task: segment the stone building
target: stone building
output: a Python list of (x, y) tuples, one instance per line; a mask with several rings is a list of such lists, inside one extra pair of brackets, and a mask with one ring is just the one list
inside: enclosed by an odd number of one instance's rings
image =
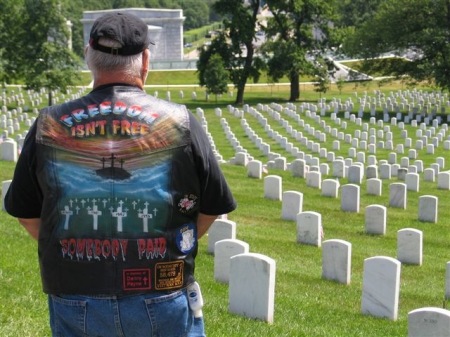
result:
[(148, 26), (155, 45), (150, 45), (151, 57), (152, 62), (157, 61), (183, 61), (183, 23), (185, 19), (182, 9), (158, 9), (136, 8), (129, 8), (127, 9), (97, 10), (98, 11), (84, 11), (81, 21), (83, 24), (83, 29), (84, 45), (88, 44), (90, 31), (95, 20), (102, 15), (109, 12), (125, 12), (133, 14), (141, 18)]

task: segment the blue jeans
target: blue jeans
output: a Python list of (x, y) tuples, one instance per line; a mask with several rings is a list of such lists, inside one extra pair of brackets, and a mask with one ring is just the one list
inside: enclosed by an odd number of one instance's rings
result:
[(203, 318), (194, 318), (193, 312), (189, 308), (186, 290), (165, 294), (150, 294), (120, 297), (114, 296), (85, 296), (79, 295), (49, 296), (49, 309), (51, 330), (54, 337), (151, 337), (205, 337)]

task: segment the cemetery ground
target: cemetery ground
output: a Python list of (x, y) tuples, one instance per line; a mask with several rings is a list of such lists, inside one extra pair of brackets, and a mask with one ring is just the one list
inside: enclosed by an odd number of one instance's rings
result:
[[(389, 207), (389, 185), (399, 180), (395, 177), (382, 180), (382, 194), (378, 196), (366, 194), (366, 179), (361, 180), (360, 212), (345, 212), (341, 210), (340, 192), (338, 198), (323, 197), (320, 189), (307, 186), (305, 178), (294, 177), (290, 171), (270, 168), (266, 174), (281, 176), (283, 191), (297, 191), (303, 193), (303, 210), (321, 213), (325, 239), (340, 239), (352, 243), (351, 280), (349, 286), (322, 279), (322, 251), (320, 247), (296, 243), (296, 222), (283, 220), (281, 216), (281, 201), (264, 199), (264, 179), (248, 178), (246, 167), (223, 163), (222, 168), (238, 202), (238, 209), (228, 217), (237, 224), (236, 238), (249, 244), (250, 252), (262, 254), (275, 260), (276, 266), (274, 323), (270, 324), (233, 314), (228, 311), (228, 286), (214, 280), (214, 257), (207, 253), (207, 236), (201, 239), (197, 261), (196, 276), (201, 286), (205, 302), (204, 312), (207, 335), (212, 337), (235, 336), (407, 336), (407, 312), (424, 307), (445, 307), (445, 281), (449, 247), (450, 208), (448, 204), (450, 190), (438, 189), (435, 182), (427, 181), (420, 175), (420, 192), (408, 191), (406, 209)], [(0, 250), (0, 336), (49, 336), (46, 296), (41, 291), (35, 242), (30, 238), (15, 220), (3, 211), (0, 215), (0, 231), (2, 240)], [(422, 266), (401, 264), (398, 319), (394, 321), (361, 314), (361, 306), (364, 260), (376, 256), (397, 257), (397, 230), (411, 228), (423, 231), (423, 262)], [(212, 97), (207, 103), (199, 88), (196, 100), (191, 95), (192, 88), (153, 87), (148, 89), (149, 93), (159, 92), (160, 97), (165, 98), (168, 89), (172, 100), (185, 104), (195, 113), (196, 106), (202, 108), (217, 150), (226, 161), (235, 156), (235, 152), (225, 135), (220, 122), (224, 117), (242, 146), (254, 159), (268, 162), (266, 158), (245, 133), (241, 125), (241, 119), (228, 112), (226, 106), (233, 103), (233, 98), (225, 95), (216, 101)], [(288, 86), (267, 86), (248, 87), (246, 103), (252, 106), (274, 102), (285, 104)], [(341, 96), (336, 89), (324, 95), (330, 101), (332, 97), (351, 98), (355, 101), (366, 91), (370, 94), (378, 89), (389, 95), (389, 91), (406, 90), (399, 82), (382, 87), (372, 84), (361, 85), (347, 84)], [(385, 206), (387, 210), (386, 235), (370, 235), (365, 232), (365, 207), (375, 204)], [(423, 195), (433, 195), (439, 199), (437, 224), (418, 221), (419, 198)], [(271, 146), (271, 150), (285, 156), (289, 164), (295, 157), (266, 135), (263, 127), (248, 113), (245, 118), (253, 130)], [(435, 163), (438, 156), (449, 160), (448, 152), (441, 144), (432, 155), (420, 150), (418, 157), (426, 168)], [(12, 162), (0, 161), (0, 181), (11, 179), (14, 166)], [(306, 85), (302, 85), (302, 100), (318, 103), (319, 95)], [(342, 141), (339, 149), (334, 152), (347, 159), (351, 145)], [(394, 144), (405, 143), (399, 129), (391, 125)], [(392, 150), (376, 149), (377, 160), (387, 160)], [(281, 125), (268, 117), (272, 129), (289, 137)], [(349, 121), (344, 132), (353, 135), (360, 127)], [(331, 151), (333, 139), (329, 134), (321, 146)], [(416, 128), (405, 124), (409, 137), (415, 138)], [(334, 126), (329, 113), (321, 119)], [(217, 116), (214, 110), (218, 106), (222, 108), (222, 117)], [(347, 183), (347, 178), (340, 178), (340, 187)], [(300, 146), (305, 153), (314, 154), (310, 149)], [(366, 112), (363, 120), (368, 123), (370, 115)], [(320, 128), (311, 118), (307, 123)], [(405, 154), (398, 154), (398, 159), (408, 155), (405, 148)], [(179, 90), (186, 90), (182, 98)], [(376, 118), (383, 118), (379, 110)], [(343, 120), (344, 112), (337, 114)]]

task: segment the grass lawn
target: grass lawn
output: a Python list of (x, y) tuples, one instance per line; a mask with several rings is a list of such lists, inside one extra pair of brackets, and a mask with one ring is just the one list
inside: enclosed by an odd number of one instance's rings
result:
[[(276, 286), (274, 323), (270, 324), (228, 313), (228, 286), (215, 281), (213, 273), (213, 256), (207, 254), (207, 237), (201, 238), (196, 271), (205, 301), (204, 311), (207, 335), (211, 337), (286, 336), (384, 336), (407, 336), (407, 312), (421, 307), (440, 307), (444, 306), (445, 272), (448, 254), (450, 208), (446, 204), (449, 191), (437, 189), (436, 184), (420, 179), (420, 192), (408, 191), (407, 210), (389, 207), (389, 184), (398, 180), (383, 180), (383, 196), (374, 196), (366, 194), (366, 180), (361, 184), (360, 213), (341, 212), (340, 200), (321, 196), (321, 190), (306, 186), (305, 179), (292, 177), (289, 171), (270, 170), (268, 174), (280, 175), (283, 180), (283, 191), (293, 190), (303, 193), (303, 211), (314, 211), (321, 214), (326, 239), (346, 240), (352, 244), (352, 283), (347, 286), (321, 279), (322, 253), (320, 248), (296, 243), (296, 223), (281, 219), (281, 202), (264, 199), (264, 180), (248, 178), (246, 168), (223, 163), (222, 168), (238, 202), (238, 209), (228, 217), (237, 224), (237, 238), (248, 243), (251, 252), (265, 255), (276, 260)], [(46, 296), (42, 294), (35, 242), (27, 236), (14, 219), (0, 211), (0, 230), (3, 240), (0, 250), (0, 336), (42, 337), (49, 336)], [(423, 266), (402, 265), (398, 321), (391, 321), (361, 314), (362, 277), (364, 259), (375, 256), (396, 257), (397, 231), (404, 228), (414, 228), (424, 232)], [(242, 145), (253, 158), (266, 162), (267, 160), (245, 134), (241, 126), (241, 120), (228, 112), (227, 105), (233, 104), (233, 98), (227, 95), (207, 101), (199, 95), (196, 101), (191, 99), (191, 91), (200, 89), (187, 86), (183, 88), (157, 88), (147, 88), (152, 93), (157, 89), (160, 96), (165, 96), (165, 89), (169, 90), (173, 100), (185, 104), (194, 112), (199, 106), (203, 109), (218, 152), (227, 160), (234, 156), (234, 151), (226, 138), (214, 109), (219, 106), (230, 127)], [(366, 91), (371, 94), (374, 90), (383, 90), (387, 95), (391, 91), (405, 89), (401, 83), (396, 82), (379, 87), (375, 82), (362, 85), (346, 84), (341, 94), (335, 87), (324, 96), (330, 100), (334, 97), (356, 101)], [(260, 102), (267, 104), (273, 102), (286, 103), (288, 86), (249, 86), (246, 91), (246, 103), (253, 106)], [(385, 236), (369, 235), (364, 232), (364, 207), (375, 204), (387, 206), (387, 232)], [(422, 195), (433, 195), (439, 197), (438, 224), (418, 222), (418, 198)], [(271, 149), (292, 161), (293, 157), (267, 136), (263, 128), (254, 117), (246, 113), (245, 118), (254, 131), (271, 145)], [(433, 156), (419, 150), (418, 157), (427, 167), (439, 157), (450, 158), (441, 144)], [(322, 97), (306, 84), (302, 84), (301, 102), (316, 102)], [(0, 161), (0, 180), (11, 179), (14, 163)], [(292, 139), (279, 123), (267, 116), (273, 129)], [(395, 144), (403, 143), (399, 128), (391, 127)], [(347, 158), (349, 146), (342, 141), (341, 149), (336, 154)], [(378, 160), (388, 159), (389, 151), (380, 149), (376, 154)], [(331, 150), (333, 138), (327, 134), (327, 139), (321, 146)], [(345, 133), (353, 134), (359, 127), (349, 122)], [(415, 143), (415, 129), (408, 125), (404, 128)], [(319, 129), (315, 121), (302, 115), (306, 123)], [(333, 123), (328, 115), (322, 119), (329, 125)], [(293, 120), (283, 115), (291, 124), (300, 130)], [(179, 97), (179, 90), (184, 90), (184, 98)], [(341, 186), (347, 183), (346, 179), (340, 179)], [(314, 153), (303, 147), (306, 154)], [(398, 154), (398, 162), (405, 155)], [(166, 74), (174, 82), (179, 81)], [(365, 116), (364, 123), (370, 118)]]

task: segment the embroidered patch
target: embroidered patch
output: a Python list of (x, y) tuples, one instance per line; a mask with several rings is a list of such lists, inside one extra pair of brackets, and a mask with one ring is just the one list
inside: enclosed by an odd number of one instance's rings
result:
[(195, 247), (196, 243), (196, 225), (192, 223), (191, 223), (182, 227), (179, 231), (176, 237), (176, 244), (178, 248), (182, 253), (187, 254)]
[(146, 290), (151, 289), (151, 273), (150, 269), (127, 269), (123, 271), (123, 290)]
[(157, 263), (155, 267), (155, 290), (166, 290), (170, 289), (179, 288), (183, 286), (184, 261), (172, 261), (174, 262)]
[(194, 194), (190, 194), (188, 195), (183, 195), (185, 196), (181, 199), (180, 200), (178, 204), (179, 210), (182, 213), (187, 213), (191, 211), (194, 207), (196, 204), (197, 196), (193, 195)]

